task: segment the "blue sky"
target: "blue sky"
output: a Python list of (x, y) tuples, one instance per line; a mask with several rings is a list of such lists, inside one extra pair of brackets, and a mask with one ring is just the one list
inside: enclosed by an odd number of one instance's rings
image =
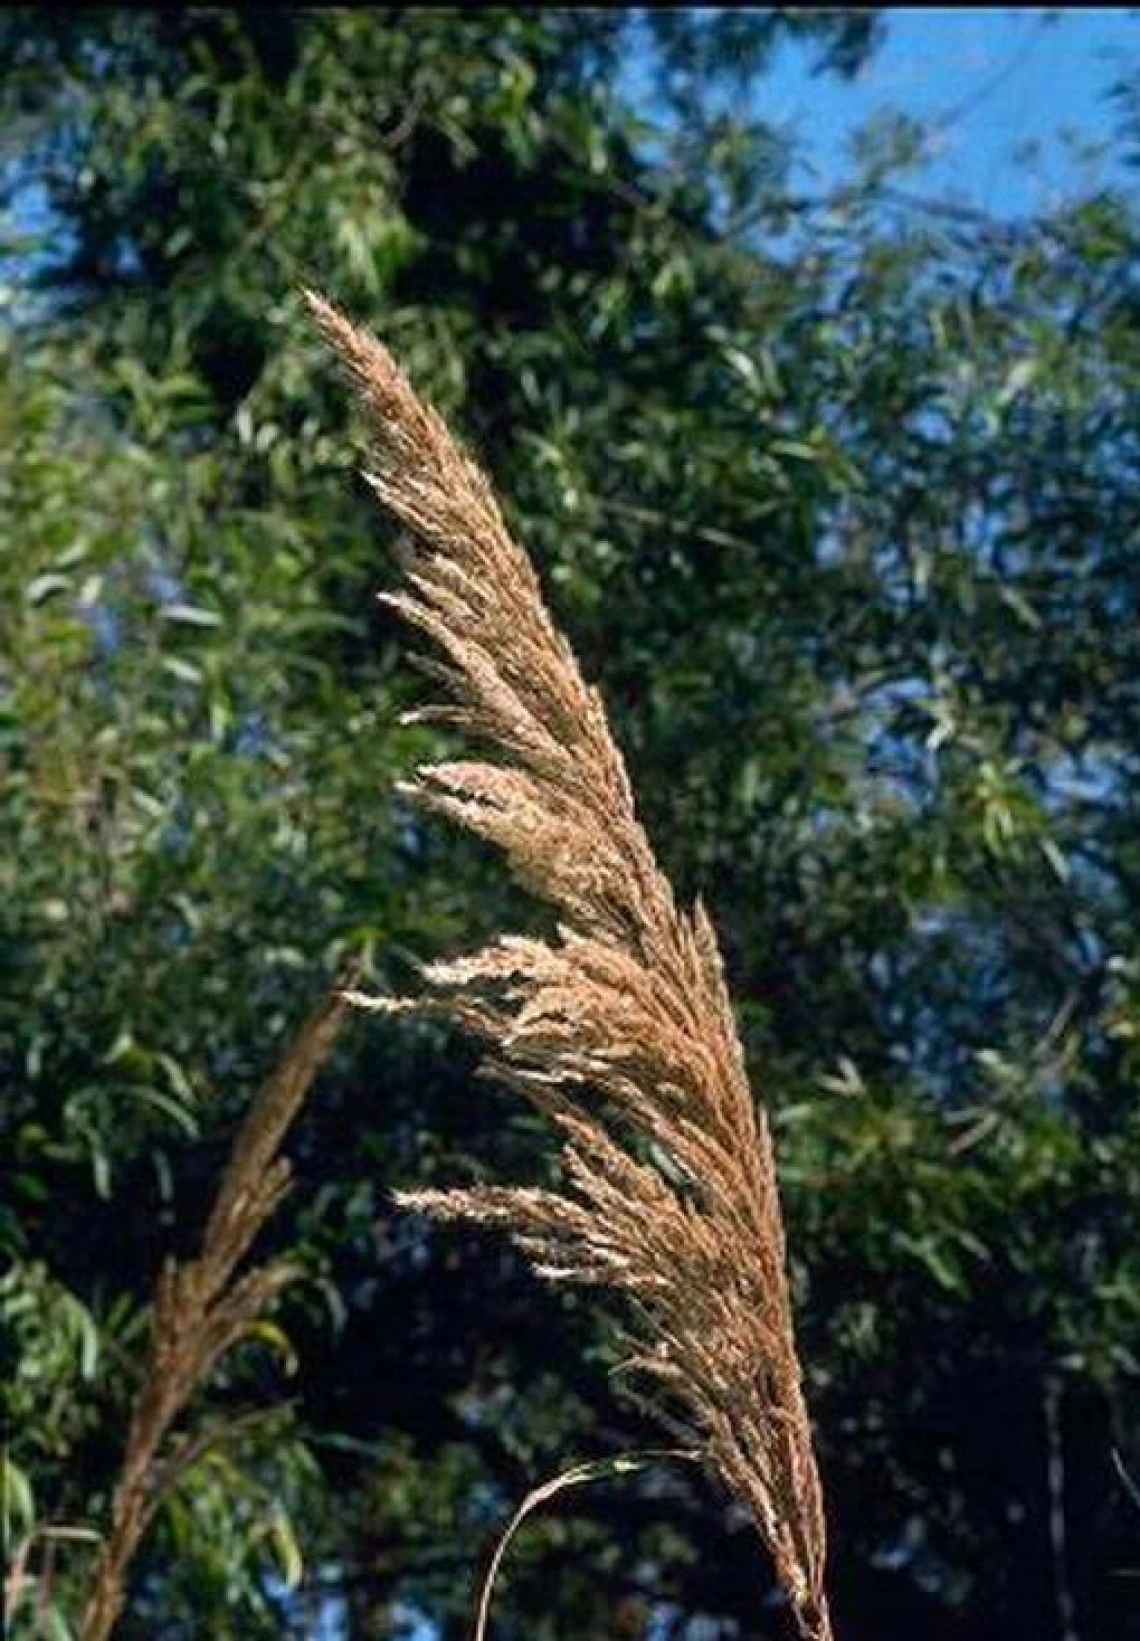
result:
[[(818, 174), (813, 178), (804, 170), (796, 180), (807, 191), (824, 191), (847, 171), (850, 135), (876, 113), (894, 109), (925, 120), (948, 117), (932, 160), (909, 181), (925, 193), (948, 194), (1005, 218), (1030, 214), (1094, 183), (1122, 181), (1120, 162), (1081, 161), (1065, 139), (1066, 127), (1094, 140), (1109, 135), (1112, 122), (1104, 94), (1114, 80), (1140, 70), (1140, 12), (1129, 8), (1043, 9), (899, 7), (886, 13), (886, 40), (853, 83), (811, 75), (809, 57), (796, 47), (785, 48), (756, 93), (757, 110), (768, 119), (799, 131)], [(1017, 158), (1018, 150), (1032, 143), (1039, 149), (1035, 159)]]

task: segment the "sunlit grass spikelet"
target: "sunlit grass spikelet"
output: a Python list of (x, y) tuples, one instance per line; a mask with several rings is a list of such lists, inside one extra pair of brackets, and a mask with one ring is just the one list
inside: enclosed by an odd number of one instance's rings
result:
[[(793, 1334), (782, 1225), (768, 1125), (750, 1092), (713, 929), (701, 906), (680, 911), (635, 813), (630, 785), (598, 693), (584, 683), (571, 649), (550, 619), (532, 564), (506, 528), (487, 479), (412, 388), (383, 345), (313, 294), (308, 298), (320, 327), (347, 367), (369, 415), (374, 444), (371, 486), (416, 539), (402, 554), (405, 589), (385, 598), (441, 652), (431, 668), (449, 700), (418, 715), (450, 720), (488, 752), (485, 759), (428, 764), (402, 790), (501, 848), (518, 879), (559, 913), (554, 942), (508, 936), (467, 957), (426, 967), (429, 1006), (444, 1007), (482, 1034), (490, 1048), (490, 1067), (547, 1113), (562, 1135), (563, 1184), (559, 1190), (488, 1187), (404, 1193), (403, 1202), (430, 1215), (501, 1225), (549, 1280), (604, 1284), (626, 1294), (639, 1367), (658, 1384), (662, 1406), (690, 1421), (712, 1466), (757, 1522), (806, 1638), (823, 1641), (831, 1635), (823, 1587), (824, 1519)], [(381, 1010), (422, 1005), (356, 996), (354, 1002)]]

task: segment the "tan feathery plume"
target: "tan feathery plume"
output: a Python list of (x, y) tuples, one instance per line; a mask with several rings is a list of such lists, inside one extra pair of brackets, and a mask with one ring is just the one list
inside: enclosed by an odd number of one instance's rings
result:
[(212, 1444), (245, 1420), (183, 1436), (166, 1452), (168, 1434), (192, 1395), (226, 1351), (256, 1323), (297, 1272), (282, 1259), (235, 1277), (236, 1270), (290, 1185), (290, 1164), (278, 1155), (283, 1138), (334, 1041), (346, 1011), (345, 996), (339, 991), (320, 1004), (301, 1028), (251, 1106), (238, 1133), (212, 1209), (198, 1257), (183, 1265), (169, 1260), (160, 1276), (155, 1291), (148, 1362), (132, 1413), (125, 1455), (113, 1498), (111, 1531), (96, 1561), (79, 1641), (107, 1641), (122, 1609), (128, 1568), (158, 1507), (173, 1481)]
[(635, 1361), (699, 1434), (708, 1461), (755, 1519), (806, 1639), (827, 1641), (831, 1634), (823, 1583), (825, 1522), (792, 1326), (782, 1222), (768, 1124), (751, 1097), (713, 928), (701, 906), (680, 910), (637, 818), (629, 782), (598, 693), (583, 682), (574, 655), (546, 609), (532, 564), (506, 528), (487, 479), (418, 396), (384, 347), (318, 296), (307, 295), (319, 326), (347, 368), (372, 422), (375, 493), (418, 539), (401, 552), (406, 588), (385, 600), (431, 639), (444, 658), (427, 664), (452, 699), (410, 716), (449, 720), (490, 750), (493, 760), (430, 763), (400, 790), (501, 847), (516, 876), (560, 915), (555, 942), (506, 936), (471, 956), (424, 969), (437, 997), (429, 1004), (353, 996), (374, 1009), (443, 1007), (482, 1034), (494, 1052), (488, 1068), (533, 1100), (562, 1132), (562, 1189), (486, 1188), (404, 1193), (402, 1202), (433, 1215), (496, 1224), (507, 1230), (545, 1278), (623, 1289), (638, 1345)]

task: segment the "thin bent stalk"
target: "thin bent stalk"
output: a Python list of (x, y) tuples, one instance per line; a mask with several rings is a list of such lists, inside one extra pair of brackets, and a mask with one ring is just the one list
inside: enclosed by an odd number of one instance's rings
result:
[(111, 1530), (96, 1562), (89, 1596), (80, 1628), (80, 1641), (107, 1641), (122, 1610), (129, 1566), (162, 1498), (177, 1475), (213, 1441), (233, 1430), (236, 1420), (222, 1430), (183, 1438), (163, 1463), (159, 1462), (165, 1438), (196, 1387), (203, 1382), (221, 1356), (259, 1319), (296, 1273), (286, 1261), (276, 1261), (234, 1280), (235, 1269), (288, 1189), (291, 1169), (278, 1152), (286, 1132), (333, 1043), (347, 1008), (340, 993), (325, 1000), (310, 1016), (259, 1093), (240, 1128), (207, 1225), (199, 1257), (185, 1265), (167, 1262), (156, 1287), (147, 1367), (134, 1405), (123, 1464), (113, 1498)]
[(430, 1002), (352, 997), (378, 1010), (440, 1006), (481, 1034), (492, 1050), (489, 1068), (545, 1111), (562, 1136), (563, 1185), (559, 1190), (488, 1187), (406, 1193), (404, 1203), (440, 1218), (501, 1225), (549, 1280), (599, 1284), (625, 1292), (637, 1365), (657, 1387), (659, 1409), (670, 1422), (678, 1413), (697, 1432), (704, 1457), (748, 1510), (770, 1552), (806, 1641), (829, 1641), (831, 1633), (823, 1584), (825, 1521), (794, 1339), (781, 1215), (768, 1125), (750, 1092), (713, 928), (702, 907), (679, 909), (636, 815), (630, 784), (598, 693), (584, 683), (572, 651), (546, 610), (534, 569), (503, 521), (487, 479), (418, 396), (382, 344), (311, 294), (312, 311), (359, 391), (373, 434), (372, 488), (416, 538), (403, 552), (404, 589), (385, 599), (430, 640), (442, 658), (426, 663), (450, 700), (413, 716), (449, 720), (487, 750), (483, 758), (426, 765), (402, 789), (420, 802), (499, 846), (519, 880), (556, 909), (560, 921), (554, 942), (507, 935), (468, 957), (427, 967)]

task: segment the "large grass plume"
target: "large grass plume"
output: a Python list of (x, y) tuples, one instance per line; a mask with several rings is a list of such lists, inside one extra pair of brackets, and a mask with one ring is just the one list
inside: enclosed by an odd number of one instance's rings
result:
[(561, 1137), (561, 1186), (554, 1191), (508, 1185), (405, 1193), (406, 1205), (443, 1219), (467, 1219), (503, 1227), (549, 1281), (601, 1284), (624, 1294), (635, 1365), (648, 1377), (656, 1405), (671, 1426), (682, 1417), (711, 1468), (750, 1511), (808, 1641), (826, 1641), (831, 1634), (823, 1583), (825, 1520), (795, 1344), (773, 1152), (765, 1115), (749, 1087), (713, 927), (702, 906), (679, 908), (638, 819), (630, 783), (598, 692), (584, 683), (572, 650), (549, 616), (531, 561), (508, 531), (486, 477), (415, 391), (383, 345), (318, 296), (308, 298), (317, 321), (351, 376), (369, 420), (373, 445), (370, 484), (413, 537), (402, 553), (403, 588), (385, 597), (434, 647), (427, 664), (445, 699), (415, 715), (448, 721), (469, 736), (475, 757), (422, 766), (404, 789), (420, 802), (498, 846), (522, 883), (556, 910), (557, 936), (549, 941), (508, 934), (471, 955), (427, 967), (425, 998), (395, 1001), (354, 994), (354, 1002), (379, 1010), (440, 1006), (478, 1032), (489, 1047), (488, 1068), (545, 1112)]

